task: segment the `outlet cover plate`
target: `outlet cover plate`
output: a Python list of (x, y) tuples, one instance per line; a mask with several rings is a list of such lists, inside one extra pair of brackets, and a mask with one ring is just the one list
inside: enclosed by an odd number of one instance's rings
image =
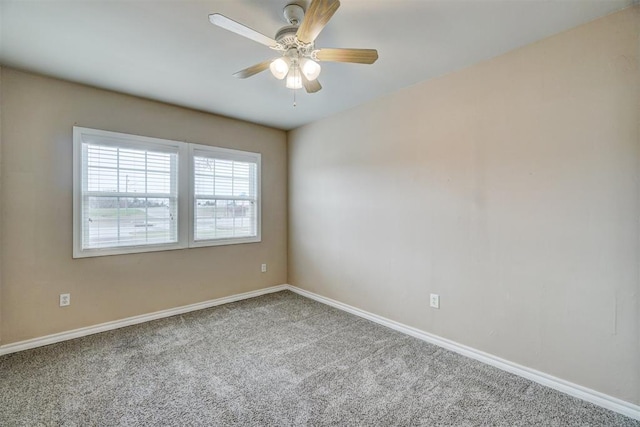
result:
[(430, 306), (433, 308), (440, 309), (439, 296), (438, 294), (430, 294)]
[(59, 305), (60, 307), (69, 306), (70, 304), (70, 294), (68, 293), (64, 294), (60, 294), (59, 297)]

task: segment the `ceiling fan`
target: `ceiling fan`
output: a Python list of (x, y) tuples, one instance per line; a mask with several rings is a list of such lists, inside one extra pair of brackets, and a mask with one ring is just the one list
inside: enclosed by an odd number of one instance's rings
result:
[(321, 70), (319, 62), (325, 61), (372, 64), (379, 58), (376, 49), (362, 49), (316, 48), (314, 41), (340, 6), (339, 0), (312, 0), (306, 15), (304, 9), (297, 3), (288, 4), (284, 9), (284, 15), (289, 25), (283, 27), (276, 33), (275, 38), (271, 38), (218, 13), (209, 15), (210, 22), (220, 27), (267, 46), (281, 54), (277, 58), (264, 61), (237, 72), (233, 75), (239, 78), (248, 78), (269, 68), (276, 78), (282, 80), (286, 78), (286, 87), (293, 89), (305, 88), (306, 92), (311, 93), (318, 92), (322, 87), (317, 79)]

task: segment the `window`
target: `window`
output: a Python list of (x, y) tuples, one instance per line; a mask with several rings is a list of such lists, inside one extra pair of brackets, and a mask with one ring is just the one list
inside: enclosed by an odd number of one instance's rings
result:
[(205, 146), (196, 146), (191, 147), (193, 202), (192, 207), (194, 214), (191, 246), (198, 246), (214, 244), (223, 244), (230, 240), (251, 242), (259, 240), (259, 201), (258, 196), (259, 154), (245, 153)]
[(177, 249), (190, 247), (255, 242), (260, 242), (260, 154), (77, 127), (74, 127), (74, 258), (82, 257)]

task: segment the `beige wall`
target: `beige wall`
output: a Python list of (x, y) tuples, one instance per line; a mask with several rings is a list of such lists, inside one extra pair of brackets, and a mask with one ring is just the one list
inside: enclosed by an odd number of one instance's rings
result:
[[(159, 103), (4, 68), (1, 77), (2, 142), (1, 197), (2, 267), (1, 323), (2, 345), (30, 338), (285, 283), (287, 274), (286, 243), (286, 134), (282, 131)], [(257, 243), (72, 260), (72, 129), (74, 125), (251, 151), (262, 153), (262, 243)], [(70, 291), (72, 304), (65, 308), (58, 307), (58, 294)], [(260, 273), (260, 263), (268, 263), (268, 273)]]
[[(639, 226), (640, 208), (640, 76), (639, 61), (640, 11), (637, 6), (458, 72), (414, 86), (349, 111), (297, 129), (289, 134), (289, 283), (633, 403), (640, 404)], [(429, 309), (429, 293), (440, 293), (441, 309)]]

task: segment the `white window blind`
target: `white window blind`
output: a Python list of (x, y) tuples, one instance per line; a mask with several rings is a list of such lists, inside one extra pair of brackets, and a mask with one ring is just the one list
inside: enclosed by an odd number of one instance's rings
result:
[(241, 241), (259, 241), (259, 167), (260, 159), (258, 154), (219, 149), (207, 147), (193, 149), (193, 186), (194, 190), (193, 205), (193, 243), (213, 244), (217, 241), (226, 241), (230, 239)]
[(105, 141), (92, 142), (82, 142), (82, 249), (89, 249), (110, 247), (150, 245), (173, 243), (178, 242), (177, 175), (177, 150), (160, 150), (125, 141), (110, 144)]

